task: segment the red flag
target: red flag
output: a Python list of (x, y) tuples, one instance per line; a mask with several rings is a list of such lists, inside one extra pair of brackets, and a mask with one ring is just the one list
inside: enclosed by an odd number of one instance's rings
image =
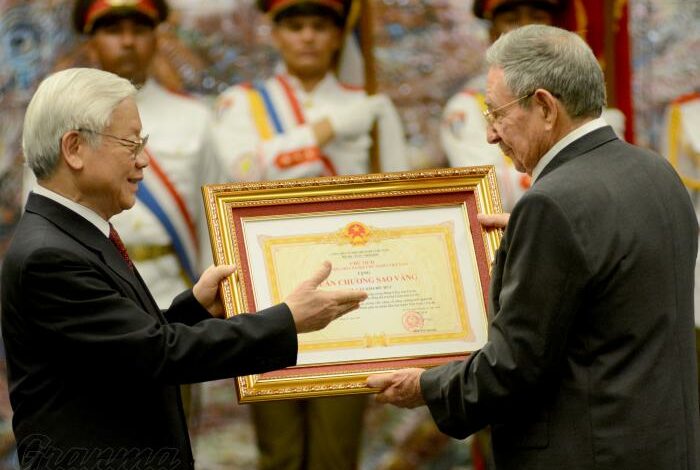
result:
[(605, 73), (608, 96), (608, 106), (618, 108), (625, 116), (625, 139), (629, 142), (634, 142), (634, 115), (631, 88), (632, 80), (630, 46), (628, 23), (628, 0), (571, 0), (556, 22), (558, 26), (578, 33), (585, 39), (598, 59)]

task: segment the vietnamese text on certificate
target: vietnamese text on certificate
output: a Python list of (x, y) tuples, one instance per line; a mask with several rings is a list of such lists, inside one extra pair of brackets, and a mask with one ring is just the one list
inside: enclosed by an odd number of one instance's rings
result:
[(322, 261), (329, 260), (333, 266), (332, 274), (320, 287), (326, 289), (356, 289), (365, 291), (370, 295), (359, 309), (336, 320), (321, 331), (299, 335), (299, 365), (364, 360), (415, 357), (467, 352), (477, 349), (486, 341), (485, 311), (468, 220), (463, 205), (346, 212), (278, 218), (244, 219), (244, 228), (257, 308), (281, 302), (288, 293), (319, 267)]

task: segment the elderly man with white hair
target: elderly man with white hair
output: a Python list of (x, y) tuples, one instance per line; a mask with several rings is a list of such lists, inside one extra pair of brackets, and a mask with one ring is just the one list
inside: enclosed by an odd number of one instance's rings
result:
[(14, 429), (22, 468), (42, 470), (71, 468), (192, 469), (194, 465), (178, 385), (278, 369), (296, 363), (298, 333), (320, 329), (338, 316), (357, 308), (366, 293), (318, 291), (317, 286), (331, 273), (328, 263), (287, 297), (285, 302), (252, 315), (246, 313), (222, 320), (223, 307), (218, 296), (218, 283), (235, 271), (228, 265), (208, 268), (194, 287), (176, 297), (169, 309), (161, 312), (127, 253), (109, 219), (134, 205), (135, 195), (149, 161), (143, 150), (146, 141), (134, 97), (136, 90), (129, 81), (108, 72), (91, 69), (69, 69), (50, 76), (40, 84), (25, 114), (23, 152), (39, 183), (28, 200), (3, 264), (1, 283), (2, 333), (6, 348)]

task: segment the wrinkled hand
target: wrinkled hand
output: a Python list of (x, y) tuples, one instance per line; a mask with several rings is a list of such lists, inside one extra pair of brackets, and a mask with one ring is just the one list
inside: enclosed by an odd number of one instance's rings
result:
[(506, 228), (510, 217), (510, 213), (491, 214), (486, 214), (480, 213), (476, 215), (480, 224), (487, 230), (502, 229)]
[(220, 283), (229, 276), (235, 272), (235, 266), (231, 265), (224, 265), (216, 266), (212, 265), (206, 269), (198, 281), (193, 287), (193, 294), (197, 301), (215, 317), (223, 318), (225, 311), (224, 307), (218, 292)]
[(372, 375), (367, 378), (367, 386), (371, 388), (377, 388), (381, 391), (376, 395), (375, 400), (379, 403), (387, 403), (404, 408), (414, 408), (425, 404), (421, 391), (420, 384), (420, 378), (425, 369), (418, 368), (410, 368), (406, 369), (402, 369), (392, 373)]
[(367, 96), (348, 105), (338, 110), (328, 118), (333, 129), (334, 135), (340, 138), (354, 138), (368, 133), (377, 118), (387, 106), (388, 99), (387, 95), (379, 94), (377, 95)]
[(314, 331), (322, 329), (334, 319), (358, 308), (361, 301), (367, 299), (367, 293), (360, 291), (322, 291), (317, 288), (331, 273), (331, 262), (325, 261), (320, 269), (309, 279), (301, 283), (285, 300), (293, 316), (297, 332), (302, 333)]

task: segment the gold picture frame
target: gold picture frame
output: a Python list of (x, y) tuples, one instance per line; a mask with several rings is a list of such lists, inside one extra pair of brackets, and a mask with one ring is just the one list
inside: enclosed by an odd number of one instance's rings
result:
[(486, 312), (489, 272), (502, 233), (498, 230), (483, 231), (475, 214), (502, 212), (493, 166), (483, 166), (377, 174), (211, 185), (202, 188), (215, 264), (235, 264), (238, 270), (222, 284), (222, 298), (228, 317), (265, 308), (281, 301), (294, 286), (308, 277), (323, 259), (332, 259), (334, 268), (329, 278), (321, 287), (332, 289), (360, 288), (370, 294), (359, 310), (337, 320), (320, 332), (299, 335), (298, 365), (281, 370), (236, 378), (237, 395), (240, 403), (285, 399), (369, 393), (364, 381), (370, 374), (410, 367), (431, 367), (466, 356), (485, 342), (487, 325)]

